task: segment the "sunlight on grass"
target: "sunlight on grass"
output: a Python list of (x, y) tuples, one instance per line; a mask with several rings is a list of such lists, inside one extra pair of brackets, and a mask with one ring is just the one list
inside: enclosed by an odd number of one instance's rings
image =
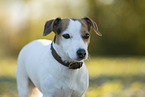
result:
[(123, 83), (116, 81), (110, 81), (112, 82), (107, 82), (102, 85), (103, 86), (91, 87), (89, 88), (86, 94), (86, 97), (145, 97), (145, 92), (144, 94), (145, 89), (145, 85), (144, 83), (136, 82), (135, 82), (128, 86), (123, 85)]
[(86, 97), (145, 97), (145, 92), (144, 94), (145, 88), (145, 58), (133, 58), (135, 57), (129, 58), (120, 58), (122, 57), (116, 58), (102, 58), (98, 57), (100, 58), (94, 58), (86, 62), (90, 77), (90, 85), (88, 90), (86, 93)]
[(0, 61), (0, 97), (18, 97), (17, 93), (16, 84), (15, 76), (16, 68), (16, 59), (10, 58), (1, 58)]
[(90, 88), (87, 95), (90, 97), (94, 97), (99, 96), (100, 97), (104, 95), (108, 95), (110, 93), (111, 94), (116, 93), (117, 94), (121, 92), (123, 88), (120, 82), (112, 82), (114, 83), (110, 82), (106, 82), (108, 83), (104, 83), (103, 86), (96, 88), (95, 90), (94, 87), (92, 89)]
[(145, 65), (145, 58), (102, 58), (98, 57), (100, 58), (94, 58), (86, 62), (89, 73), (91, 77), (93, 77), (101, 75), (119, 75), (124, 74), (122, 75), (127, 74), (127, 75), (134, 74), (142, 74), (144, 73), (145, 75), (145, 69), (144, 71)]
[[(90, 78), (90, 84), (89, 88), (86, 93), (86, 97), (145, 97), (145, 69), (145, 58), (143, 57), (139, 58), (135, 57), (124, 57), (126, 58), (120, 57), (114, 57), (116, 58), (110, 57), (95, 57), (97, 58), (92, 58), (85, 62), (87, 66), (89, 72)], [(18, 97), (16, 85), (15, 75), (16, 69), (16, 59), (12, 58), (3, 58), (1, 59), (0, 60), (0, 97)]]
[(6, 59), (0, 60), (0, 76), (6, 76), (15, 77), (16, 67), (16, 63), (17, 65), (16, 60), (17, 59), (13, 59), (10, 58)]

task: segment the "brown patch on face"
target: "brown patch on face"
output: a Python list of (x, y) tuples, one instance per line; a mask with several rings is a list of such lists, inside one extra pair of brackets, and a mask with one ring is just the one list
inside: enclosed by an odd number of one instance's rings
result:
[(62, 34), (67, 28), (70, 20), (68, 19), (62, 19), (60, 23), (57, 28), (59, 32), (60, 33), (56, 33), (56, 39), (55, 41), (58, 45), (60, 42), (60, 40), (62, 36)]
[[(90, 41), (90, 34), (88, 26), (86, 21), (84, 20), (80, 20), (78, 21), (82, 24), (81, 29), (81, 33), (82, 37), (85, 43), (86, 41), (89, 45)], [(85, 35), (86, 35), (89, 34), (89, 38), (87, 39), (83, 38)]]

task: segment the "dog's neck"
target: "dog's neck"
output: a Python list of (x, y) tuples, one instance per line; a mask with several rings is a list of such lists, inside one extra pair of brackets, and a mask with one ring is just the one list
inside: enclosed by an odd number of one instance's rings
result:
[(55, 41), (54, 43), (54, 39), (51, 44), (51, 47), (52, 45), (57, 54), (61, 57), (62, 61), (67, 61), (71, 62), (72, 61), (65, 53), (62, 48), (63, 47), (60, 47)]
[(61, 56), (59, 56), (59, 55), (56, 51), (53, 46), (53, 41), (51, 44), (51, 48), (52, 54), (55, 59), (56, 60), (63, 65), (69, 68), (70, 69), (78, 69), (82, 67), (83, 63), (84, 62), (76, 62), (72, 61), (72, 62), (66, 60), (62, 60)]

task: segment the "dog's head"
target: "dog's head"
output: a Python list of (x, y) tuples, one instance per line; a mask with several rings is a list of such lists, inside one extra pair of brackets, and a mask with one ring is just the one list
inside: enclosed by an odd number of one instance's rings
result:
[(97, 35), (98, 34), (99, 36), (103, 36), (102, 35), (98, 30), (97, 24), (92, 20), (88, 17), (83, 17), (85, 18), (77, 19), (67, 19), (55, 18), (57, 19), (50, 20), (45, 23), (44, 29), (43, 36), (45, 36), (52, 32), (52, 30), (55, 34), (54, 43), (55, 44), (54, 47), (57, 52), (62, 58), (63, 60), (72, 61), (81, 61), (85, 59), (87, 59), (88, 55), (88, 50), (87, 52), (88, 45), (90, 41), (90, 31), (91, 27), (93, 28)]

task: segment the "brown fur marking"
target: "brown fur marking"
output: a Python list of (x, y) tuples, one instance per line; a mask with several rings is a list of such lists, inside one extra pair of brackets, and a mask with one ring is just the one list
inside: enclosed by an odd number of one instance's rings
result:
[(56, 32), (56, 42), (58, 45), (62, 36), (62, 32), (64, 32), (67, 28), (70, 20), (68, 19), (62, 19), (60, 23), (61, 23), (60, 27), (61, 25), (60, 29), (61, 27), (61, 33), (58, 35)]

